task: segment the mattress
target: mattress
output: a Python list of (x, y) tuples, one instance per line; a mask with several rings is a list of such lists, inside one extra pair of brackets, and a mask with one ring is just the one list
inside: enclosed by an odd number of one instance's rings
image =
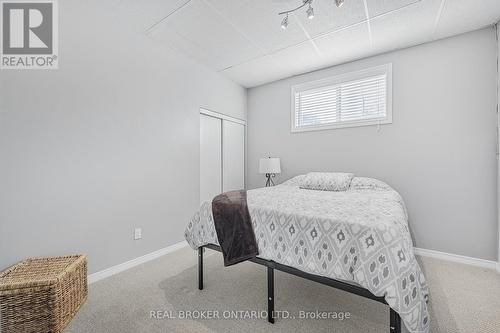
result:
[[(410, 332), (427, 333), (429, 329), (429, 316), (427, 306), (428, 290), (425, 278), (413, 253), (413, 245), (408, 226), (408, 218), (403, 200), (397, 192), (388, 186), (359, 188), (338, 192), (301, 189), (295, 179), (277, 186), (247, 191), (247, 203), (259, 250), (259, 257), (293, 267), (305, 272), (357, 284), (367, 289), (376, 296), (384, 297), (389, 306), (399, 313), (403, 322)], [(193, 249), (209, 244), (218, 244), (210, 202), (205, 202), (188, 223), (184, 236)]]

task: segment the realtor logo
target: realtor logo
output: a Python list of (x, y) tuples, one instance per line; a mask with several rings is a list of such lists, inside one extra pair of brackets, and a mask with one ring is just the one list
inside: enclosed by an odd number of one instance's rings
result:
[(15, 0), (1, 0), (1, 9), (2, 29), (1, 33), (2, 45), (0, 68), (5, 69), (57, 69), (58, 63), (58, 58), (57, 54), (58, 50), (57, 3), (53, 0), (46, 0), (42, 1), (38, 0), (25, 1)]

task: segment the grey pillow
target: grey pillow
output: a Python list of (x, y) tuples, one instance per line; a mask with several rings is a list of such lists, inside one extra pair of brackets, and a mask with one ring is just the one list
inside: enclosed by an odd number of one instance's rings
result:
[(301, 179), (299, 184), (300, 188), (305, 189), (317, 190), (330, 191), (346, 191), (349, 187), (354, 175), (351, 173), (320, 172), (311, 172), (307, 174)]

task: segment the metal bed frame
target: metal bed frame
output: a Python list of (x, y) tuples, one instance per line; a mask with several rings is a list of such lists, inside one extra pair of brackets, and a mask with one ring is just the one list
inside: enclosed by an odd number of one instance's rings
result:
[[(376, 301), (386, 305), (388, 305), (384, 298), (373, 295), (370, 291), (359, 286), (321, 276), (307, 273), (292, 267), (256, 257), (248, 260), (267, 267), (267, 285), (268, 297), (267, 316), (268, 322), (274, 324), (275, 320), (274, 315), (274, 269), (313, 281)], [(221, 252), (221, 247), (213, 244), (208, 244), (198, 248), (198, 286), (199, 290), (203, 290), (203, 250), (206, 248)], [(390, 307), (390, 333), (401, 333), (401, 317)]]

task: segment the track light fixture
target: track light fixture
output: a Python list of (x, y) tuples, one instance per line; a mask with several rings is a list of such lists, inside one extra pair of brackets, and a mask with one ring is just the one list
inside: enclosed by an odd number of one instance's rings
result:
[(310, 3), (309, 5), (309, 9), (308, 7), (306, 14), (307, 13), (308, 20), (309, 19), (313, 19), (314, 17), (314, 11)]
[(302, 5), (290, 10), (281, 12), (277, 15), (285, 15), (285, 16), (281, 24), (282, 29), (286, 29), (288, 25), (288, 16), (289, 14), (299, 10), (304, 7), (308, 5), (309, 6), (306, 12), (308, 18), (310, 19), (314, 18), (314, 11), (312, 7), (312, 4), (313, 0), (301, 0), (303, 1)]
[(288, 25), (288, 14), (287, 14), (282, 21), (281, 26), (281, 27), (284, 31), (287, 27)]
[[(281, 12), (277, 15), (282, 15), (286, 16), (282, 19), (281, 26), (282, 29), (286, 29), (288, 26), (288, 17), (290, 13), (293, 13), (301, 9), (306, 6), (308, 6), (308, 8), (306, 11), (307, 18), (311, 20), (314, 18), (314, 10), (312, 6), (313, 0), (302, 0), (303, 3), (299, 6), (290, 10)], [(335, 2), (336, 6), (340, 8), (344, 3), (345, 0), (335, 0)]]

